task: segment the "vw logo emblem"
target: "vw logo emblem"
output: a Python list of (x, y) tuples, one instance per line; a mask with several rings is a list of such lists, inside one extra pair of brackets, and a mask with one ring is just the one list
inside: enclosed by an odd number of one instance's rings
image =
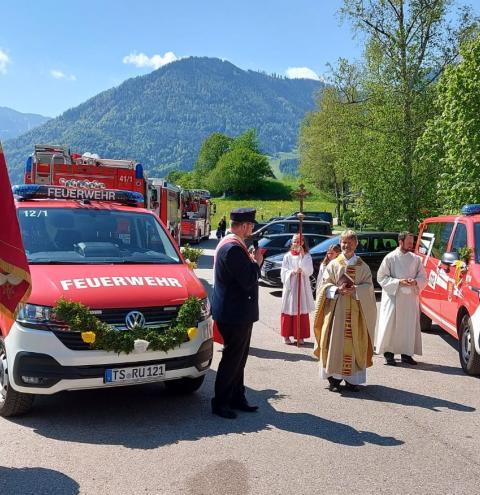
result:
[(146, 321), (144, 316), (141, 312), (137, 311), (132, 311), (127, 314), (125, 319), (126, 325), (126, 326), (129, 330), (133, 330), (135, 328), (141, 328), (145, 326)]

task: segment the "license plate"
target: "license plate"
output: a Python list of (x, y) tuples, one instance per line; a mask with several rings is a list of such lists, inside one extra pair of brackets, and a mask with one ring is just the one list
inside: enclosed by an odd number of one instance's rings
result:
[(165, 376), (165, 364), (154, 364), (145, 366), (111, 369), (105, 369), (104, 383), (131, 383), (151, 381), (162, 380)]

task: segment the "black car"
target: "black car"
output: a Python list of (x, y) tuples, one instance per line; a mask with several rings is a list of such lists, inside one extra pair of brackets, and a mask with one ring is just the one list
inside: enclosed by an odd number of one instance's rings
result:
[[(333, 227), (333, 217), (332, 213), (325, 211), (305, 211), (307, 212), (303, 212), (306, 218), (325, 221), (329, 222)], [(296, 212), (290, 216), (286, 218), (296, 218), (296, 215), (300, 212)]]
[[(250, 239), (250, 240), (260, 240), (263, 236), (275, 234), (294, 234), (299, 232), (299, 220), (295, 219), (282, 219), (284, 220), (273, 221), (254, 231)], [(331, 226), (329, 222), (314, 220), (306, 220), (302, 222), (303, 227), (302, 230), (304, 234), (313, 234), (329, 236), (331, 235)]]
[[(265, 259), (266, 258), (278, 254), (287, 252), (290, 248), (293, 234), (276, 234), (263, 236), (258, 242), (258, 247)], [(313, 234), (304, 234), (304, 237), (310, 249), (329, 238), (329, 236)]]
[[(356, 252), (368, 265), (371, 268), (374, 285), (378, 287), (376, 277), (378, 269), (385, 255), (396, 248), (398, 245), (398, 233), (394, 232), (362, 232), (358, 234), (358, 245)], [(263, 281), (275, 286), (281, 286), (280, 272), (284, 254), (280, 254), (265, 259), (261, 271), (261, 277)], [(322, 242), (310, 250), (313, 260), (314, 272), (311, 278), (312, 290), (315, 291), (318, 272), (320, 264), (323, 260), (329, 247), (340, 243), (340, 236), (337, 235)]]

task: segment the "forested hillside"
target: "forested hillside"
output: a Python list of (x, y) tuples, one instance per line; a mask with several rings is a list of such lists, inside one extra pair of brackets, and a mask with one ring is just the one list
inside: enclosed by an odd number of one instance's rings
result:
[(14, 138), (48, 121), (51, 118), (40, 115), (28, 113), (23, 113), (7, 107), (0, 107), (0, 141), (4, 142), (5, 140)]
[(313, 109), (315, 92), (321, 88), (321, 83), (311, 80), (293, 80), (240, 69), (229, 62), (217, 59), (192, 57), (169, 64), (147, 75), (129, 79), (119, 86), (103, 92), (38, 128), (4, 144), (12, 181), (20, 180), (25, 159), (31, 152), (35, 143), (69, 144), (72, 150), (80, 152), (90, 151), (109, 158), (132, 158), (142, 162), (151, 174), (162, 174), (174, 168), (186, 170), (191, 169), (203, 140), (214, 131), (236, 136), (248, 128), (256, 128), (261, 150), (269, 154), (290, 150), (296, 145), (299, 125), (306, 112)]

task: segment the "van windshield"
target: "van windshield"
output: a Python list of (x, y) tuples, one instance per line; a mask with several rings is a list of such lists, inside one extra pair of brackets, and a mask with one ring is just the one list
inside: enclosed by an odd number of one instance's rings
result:
[(63, 208), (18, 208), (17, 213), (28, 262), (32, 264), (97, 264), (102, 263), (143, 264), (165, 264), (180, 263), (179, 255), (162, 227), (153, 215), (142, 212), (133, 212), (95, 209)]

